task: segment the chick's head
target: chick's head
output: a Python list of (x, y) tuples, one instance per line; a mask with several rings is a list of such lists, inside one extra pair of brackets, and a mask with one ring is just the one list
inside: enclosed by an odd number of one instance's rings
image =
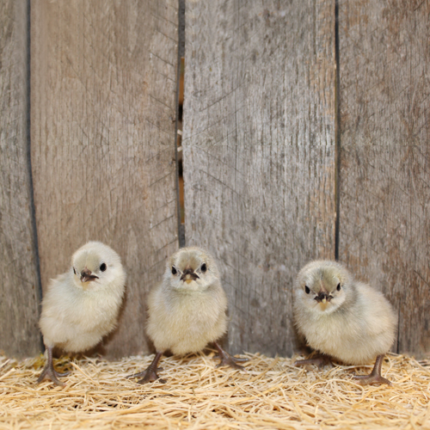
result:
[(170, 287), (174, 289), (186, 291), (201, 291), (206, 289), (215, 282), (219, 281), (219, 272), (215, 262), (211, 255), (206, 251), (197, 247), (188, 247), (181, 249), (170, 257), (167, 263), (166, 271), (164, 277)]
[(300, 272), (296, 279), (294, 291), (296, 304), (296, 308), (303, 307), (318, 313), (327, 314), (335, 311), (340, 308), (352, 293), (352, 278), (348, 271), (339, 263), (332, 261), (314, 261), (305, 266)]
[(85, 289), (102, 289), (108, 287), (123, 289), (125, 281), (125, 273), (123, 269), (119, 255), (108, 246), (100, 242), (91, 241), (86, 244), (75, 252), (72, 258), (72, 269), (74, 278), (74, 282), (77, 287)]

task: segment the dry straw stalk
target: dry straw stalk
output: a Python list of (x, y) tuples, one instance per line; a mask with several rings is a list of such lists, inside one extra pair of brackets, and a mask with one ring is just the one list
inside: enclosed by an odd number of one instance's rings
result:
[[(161, 375), (168, 381), (164, 385), (157, 382), (142, 386), (124, 377), (141, 370), (148, 365), (153, 356), (132, 357), (113, 362), (97, 358), (74, 359), (71, 363), (72, 374), (65, 378), (66, 388), (55, 387), (48, 381), (36, 386), (36, 380), (43, 364), (41, 359), (29, 359), (19, 362), (0, 356), (0, 429), (160, 429), (423, 429), (430, 429), (430, 366), (428, 361), (419, 362), (408, 356), (389, 355), (383, 366), (383, 374), (393, 382), (393, 386), (360, 386), (350, 377), (356, 372), (369, 372), (371, 367), (358, 369), (351, 366), (336, 366), (319, 371), (314, 367), (303, 369), (294, 367), (292, 358), (271, 358), (256, 354), (248, 354), (250, 360), (246, 365), (246, 373), (226, 368), (216, 369), (212, 353), (178, 357), (163, 358)], [(61, 370), (62, 359), (56, 363)]]

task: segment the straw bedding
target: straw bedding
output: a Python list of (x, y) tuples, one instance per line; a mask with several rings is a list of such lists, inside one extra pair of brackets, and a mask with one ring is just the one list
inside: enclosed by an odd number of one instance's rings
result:
[[(383, 374), (393, 382), (393, 386), (359, 386), (350, 376), (356, 372), (368, 373), (371, 369), (337, 365), (318, 371), (315, 367), (295, 368), (291, 358), (270, 358), (257, 354), (248, 354), (250, 360), (246, 365), (246, 373), (227, 368), (216, 369), (212, 353), (162, 359), (160, 377), (167, 379), (166, 385), (156, 382), (141, 386), (125, 378), (128, 374), (143, 370), (154, 356), (132, 357), (113, 362), (98, 358), (73, 359), (70, 363), (73, 372), (64, 379), (66, 387), (55, 387), (48, 381), (36, 386), (36, 380), (45, 361), (40, 357), (19, 362), (0, 356), (0, 429), (133, 429), (137, 428), (160, 429), (334, 429), (380, 429), (392, 428), (403, 429), (430, 428), (430, 361), (420, 361), (407, 356), (389, 355), (383, 366)], [(58, 370), (64, 370), (68, 360), (60, 359), (56, 364)]]

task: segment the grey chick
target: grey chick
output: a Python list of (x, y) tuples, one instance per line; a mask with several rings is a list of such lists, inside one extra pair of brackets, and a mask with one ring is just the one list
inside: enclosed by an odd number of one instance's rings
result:
[(344, 266), (334, 261), (313, 261), (302, 268), (297, 277), (294, 284), (294, 317), (296, 326), (300, 334), (304, 336), (311, 347), (323, 354), (321, 358), (297, 361), (295, 364), (317, 363), (321, 364), (333, 357), (347, 364), (365, 364), (376, 358), (376, 362), (370, 375), (362, 376), (355, 376), (362, 384), (381, 383), (391, 385), (391, 382), (381, 376), (381, 367), (384, 355), (388, 352), (394, 341), (396, 329), (396, 317), (390, 304), (383, 294), (373, 289), (366, 284), (354, 280)]
[(145, 371), (127, 377), (131, 378), (140, 377), (139, 383), (143, 383), (158, 380), (157, 370), (158, 362), (165, 351), (169, 350), (174, 354), (182, 355), (203, 350), (208, 344), (213, 342), (219, 353), (221, 360), (219, 366), (226, 365), (239, 369), (244, 368), (236, 363), (247, 360), (232, 357), (225, 351), (221, 347), (216, 341), (220, 339), (227, 330), (227, 318), (226, 314), (227, 304), (225, 293), (221, 285), (219, 272), (216, 263), (210, 254), (198, 247), (189, 247), (181, 249), (168, 259), (163, 279), (149, 294), (148, 303), (148, 318), (147, 332), (157, 350), (153, 361)]
[(108, 246), (100, 242), (90, 241), (74, 253), (70, 270), (51, 281), (42, 303), (42, 314), (39, 322), (48, 356), (48, 361), (38, 380), (38, 384), (46, 378), (58, 385), (65, 385), (57, 379), (61, 376), (65, 376), (69, 373), (61, 374), (53, 368), (52, 353), (53, 347), (58, 347), (67, 352), (80, 352), (90, 349), (99, 343), (103, 337), (115, 328), (119, 311), (123, 298), (126, 275), (123, 269), (119, 255)]

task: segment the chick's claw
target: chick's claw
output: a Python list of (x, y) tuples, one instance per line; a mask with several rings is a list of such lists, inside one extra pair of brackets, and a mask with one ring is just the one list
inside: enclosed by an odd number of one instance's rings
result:
[[(139, 378), (143, 378), (139, 380), (138, 379), (137, 383), (141, 384), (158, 381), (163, 384), (167, 381), (163, 379), (160, 379), (157, 373), (150, 365), (146, 370), (132, 375), (127, 376), (127, 379)], [(156, 369), (159, 370), (161, 369)]]
[(372, 371), (369, 375), (356, 375), (352, 378), (359, 380), (358, 381), (360, 385), (381, 384), (386, 384), (392, 387), (392, 382), (381, 376), (382, 364), (384, 355), (379, 355), (376, 359), (374, 367)]
[(62, 372), (58, 372), (54, 369), (53, 360), (53, 348), (48, 346), (47, 351), (47, 362), (42, 372), (37, 381), (37, 384), (40, 384), (44, 379), (48, 379), (52, 381), (55, 385), (60, 386), (66, 385), (57, 378), (69, 375), (71, 371), (60, 373)]
[(136, 382), (140, 384), (157, 381), (157, 380), (161, 383), (166, 383), (166, 380), (160, 378), (156, 372), (164, 369), (157, 367), (160, 359), (163, 353), (161, 352), (157, 352), (153, 360), (146, 370), (132, 375), (127, 376), (127, 379), (138, 378), (143, 378)]
[(218, 355), (214, 358), (220, 358), (220, 363), (216, 366), (217, 368), (225, 366), (227, 366), (240, 370), (245, 370), (245, 368), (237, 363), (241, 363), (249, 361), (247, 358), (237, 358), (233, 356), (232, 356), (221, 348), (218, 343), (215, 343), (215, 347), (216, 347), (218, 351)]
[(323, 368), (324, 366), (332, 364), (331, 358), (329, 356), (325, 355), (320, 355), (318, 356), (313, 358), (301, 360), (298, 360), (294, 362), (294, 366), (300, 366), (308, 364), (313, 364), (317, 365), (319, 369)]
[(225, 366), (227, 366), (240, 370), (245, 370), (245, 368), (237, 363), (239, 362), (243, 362), (243, 360), (239, 359), (236, 358), (229, 355), (228, 357), (222, 357), (220, 363), (216, 366), (217, 368)]
[(39, 385), (43, 380), (47, 379), (52, 381), (55, 385), (60, 386), (64, 386), (66, 385), (57, 378), (64, 376), (66, 376), (71, 372), (66, 372), (62, 373), (55, 371), (53, 367), (49, 365), (46, 365), (38, 379), (37, 382)]
[(382, 384), (386, 384), (390, 386), (394, 385), (387, 379), (379, 375), (355, 375), (353, 378), (358, 380), (358, 383), (361, 385)]

